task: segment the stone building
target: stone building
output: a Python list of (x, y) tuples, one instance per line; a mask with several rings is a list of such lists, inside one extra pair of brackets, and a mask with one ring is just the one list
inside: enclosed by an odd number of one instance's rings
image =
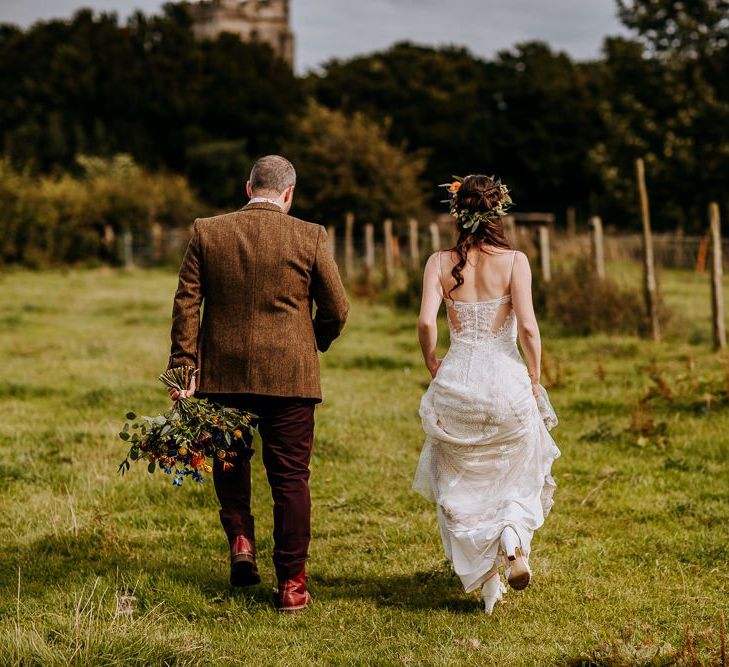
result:
[(213, 38), (224, 32), (238, 34), (243, 41), (268, 43), (275, 53), (293, 67), (294, 51), (294, 35), (290, 28), (289, 15), (289, 0), (203, 0), (186, 3), (194, 22), (194, 30), (197, 37), (202, 39)]

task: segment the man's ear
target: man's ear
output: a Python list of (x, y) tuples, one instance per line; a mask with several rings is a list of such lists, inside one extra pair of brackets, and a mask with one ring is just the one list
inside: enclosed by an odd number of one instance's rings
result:
[(293, 198), (293, 194), (294, 192), (295, 186), (291, 186), (285, 191), (284, 196), (284, 201), (285, 203), (289, 203)]
[(247, 181), (246, 184), (246, 193), (249, 198), (253, 197), (252, 196), (252, 189), (250, 181)]

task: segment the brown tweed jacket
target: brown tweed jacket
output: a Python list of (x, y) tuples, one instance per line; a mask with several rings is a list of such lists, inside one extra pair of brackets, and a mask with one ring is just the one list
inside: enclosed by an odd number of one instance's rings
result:
[[(319, 362), (316, 350), (326, 351), (343, 328), (348, 311), (348, 299), (329, 248), (324, 227), (284, 215), (275, 204), (253, 203), (237, 212), (195, 221), (192, 236), (179, 273), (179, 283), (174, 302), (169, 367), (194, 364), (199, 370), (197, 386), (200, 393), (237, 393), (321, 399)], [(312, 304), (317, 307), (312, 319)]]

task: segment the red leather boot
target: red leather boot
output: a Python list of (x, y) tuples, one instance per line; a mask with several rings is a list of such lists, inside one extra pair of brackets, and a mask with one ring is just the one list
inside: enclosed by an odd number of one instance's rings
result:
[(254, 542), (243, 535), (238, 535), (231, 541), (230, 552), (230, 582), (233, 587), (245, 587), (259, 584), (261, 580), (258, 571), (255, 556), (255, 546)]
[(306, 587), (306, 580), (307, 580), (305, 568), (303, 568), (299, 574), (292, 578), (280, 581), (278, 588), (278, 592), (277, 607), (280, 612), (294, 612), (303, 610), (311, 603), (312, 599)]

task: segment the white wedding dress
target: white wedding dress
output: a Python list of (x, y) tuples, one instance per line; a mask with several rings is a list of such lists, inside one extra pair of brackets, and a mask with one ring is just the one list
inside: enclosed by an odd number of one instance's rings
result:
[(542, 386), (538, 400), (533, 395), (529, 376), (516, 344), (517, 324), (509, 294), (498, 299), (476, 302), (446, 300), (451, 341), (450, 348), (421, 402), (420, 415), (426, 436), (413, 487), (427, 499), (436, 503), (441, 535), (445, 552), (467, 593), (476, 590), (493, 574), (492, 568), (508, 564), (498, 541), (505, 526), (511, 526), (518, 534), (523, 554), (528, 557), (533, 532), (541, 526), (553, 503), (552, 498), (556, 486), (550, 471), (553, 461), (561, 454), (548, 431), (558, 422)]

